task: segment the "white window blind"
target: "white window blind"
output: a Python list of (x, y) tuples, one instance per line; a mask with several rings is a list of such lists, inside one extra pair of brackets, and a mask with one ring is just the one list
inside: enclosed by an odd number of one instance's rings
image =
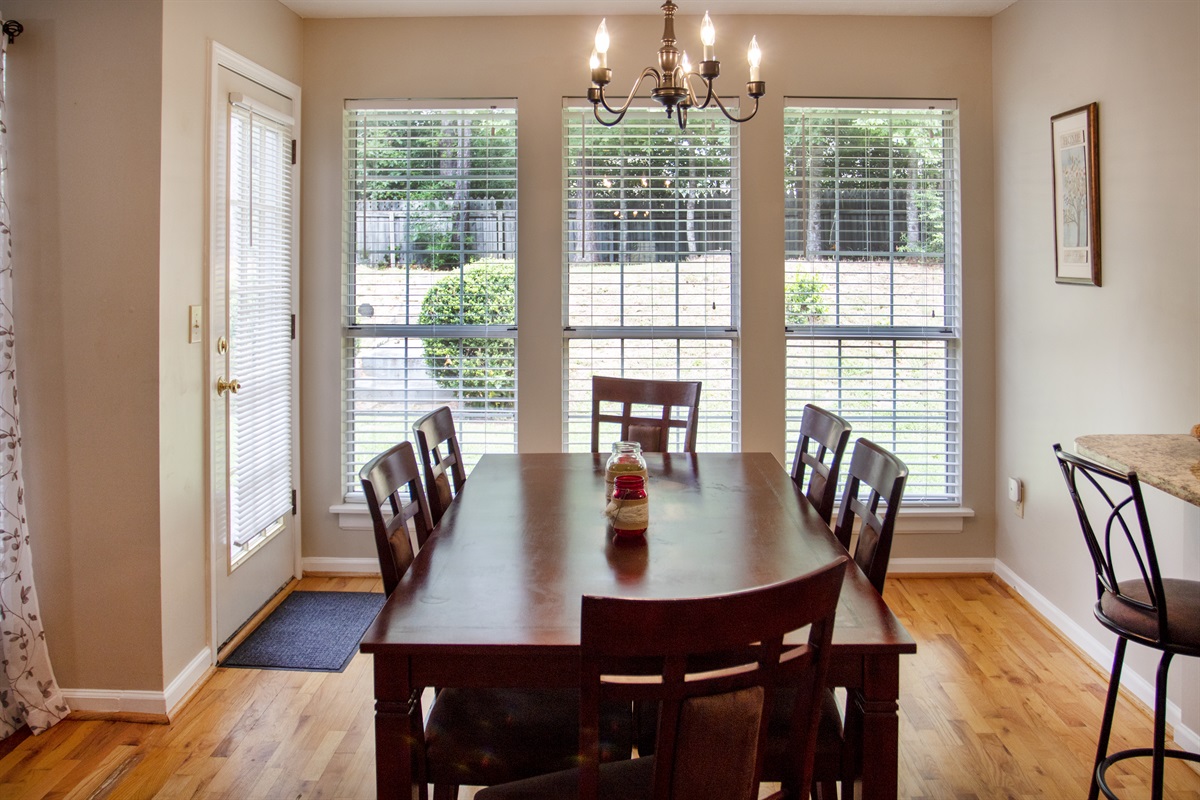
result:
[(228, 281), (230, 345), (228, 374), (240, 377), (241, 390), (229, 400), (229, 424), (233, 446), (230, 456), (231, 545), (235, 550), (246, 547), (260, 535), (270, 532), (280, 517), (292, 511), (292, 426), (292, 195), (291, 124), (262, 115), (235, 95), (229, 106), (230, 119)]
[(345, 113), (346, 294), (344, 312), (344, 470), (346, 495), (361, 495), (357, 472), (366, 461), (400, 441), (411, 438), (412, 423), (441, 404), (451, 406), (468, 469), (484, 452), (516, 452), (516, 308), (515, 301), (517, 216), (516, 109), (511, 100), (493, 106), (460, 101), (422, 104), (350, 102)]
[[(608, 129), (595, 121), (591, 107), (564, 106), (564, 449), (584, 452), (590, 447), (591, 375), (702, 381), (697, 449), (728, 452), (739, 446), (737, 295), (738, 287), (737, 127), (718, 114), (692, 114), (684, 131), (659, 108), (631, 110), (620, 125)], [(671, 449), (682, 449), (680, 431), (674, 431)]]
[(962, 479), (962, 402), (959, 221), (959, 139), (956, 102), (950, 101), (805, 101), (792, 98), (785, 105), (786, 211), (786, 282), (788, 451), (795, 447), (803, 405), (811, 402), (843, 415), (853, 426), (853, 438), (864, 436), (895, 452), (910, 468), (905, 504), (960, 504)]

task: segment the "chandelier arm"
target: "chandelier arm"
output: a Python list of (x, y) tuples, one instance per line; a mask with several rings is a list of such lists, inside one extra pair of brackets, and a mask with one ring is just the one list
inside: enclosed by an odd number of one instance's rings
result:
[(709, 106), (716, 95), (713, 88), (713, 83), (711, 79), (705, 79), (705, 83), (707, 90), (706, 97), (702, 105), (698, 105), (699, 108), (704, 109)]
[(713, 93), (712, 98), (720, 109), (729, 120), (735, 123), (743, 123), (748, 121), (754, 117), (758, 110), (759, 105), (759, 101), (758, 97), (754, 97), (754, 106), (750, 113), (743, 118), (739, 118), (730, 113), (722, 101), (719, 95)]
[(652, 67), (647, 67), (643, 71), (629, 93), (623, 105), (616, 109), (612, 108), (608, 103), (603, 91), (603, 87), (601, 87), (599, 103), (610, 113), (619, 115), (623, 117), (629, 108), (633, 99), (640, 87), (647, 77), (653, 77), (656, 89), (661, 85), (661, 81), (658, 71)]
[(606, 121), (601, 117), (599, 112), (600, 104), (594, 104), (594, 117), (600, 124), (606, 127), (613, 127), (620, 123), (624, 117), (627, 109), (622, 111), (611, 121)]
[[(690, 107), (701, 110), (707, 107), (711, 99), (713, 93), (710, 81), (694, 73), (683, 73), (683, 83), (686, 87), (688, 91), (688, 103)], [(703, 104), (697, 102), (697, 95), (694, 90), (690, 80), (694, 77), (699, 77), (707, 88), (707, 96)]]

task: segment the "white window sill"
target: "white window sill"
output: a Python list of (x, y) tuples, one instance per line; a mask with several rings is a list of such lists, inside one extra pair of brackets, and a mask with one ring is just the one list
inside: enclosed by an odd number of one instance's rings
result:
[(944, 507), (930, 506), (926, 507), (916, 506), (906, 508), (902, 506), (895, 530), (897, 534), (961, 533), (963, 529), (963, 519), (975, 517), (974, 509), (961, 506)]
[[(962, 533), (964, 519), (974, 517), (973, 509), (959, 506), (951, 507), (917, 507), (902, 508), (895, 530), (896, 534), (931, 534)], [(349, 502), (330, 506), (330, 512), (338, 517), (339, 528), (345, 530), (371, 530), (372, 524), (365, 502)]]
[(364, 500), (363, 502), (348, 502), (332, 505), (329, 509), (330, 513), (338, 517), (339, 528), (343, 530), (372, 530), (372, 524), (368, 508)]

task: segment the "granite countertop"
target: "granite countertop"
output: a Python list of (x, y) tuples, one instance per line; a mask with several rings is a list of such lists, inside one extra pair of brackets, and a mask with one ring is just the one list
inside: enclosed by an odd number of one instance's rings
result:
[(1079, 454), (1118, 470), (1136, 472), (1141, 482), (1200, 506), (1200, 440), (1188, 434), (1108, 434), (1082, 436), (1075, 440), (1076, 450)]

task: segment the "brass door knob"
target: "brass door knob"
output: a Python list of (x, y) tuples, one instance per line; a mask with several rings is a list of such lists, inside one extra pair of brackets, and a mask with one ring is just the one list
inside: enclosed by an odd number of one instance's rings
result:
[(233, 394), (239, 393), (240, 383), (237, 378), (231, 378), (227, 381), (223, 376), (218, 378), (217, 383), (217, 392), (220, 397), (227, 391)]

